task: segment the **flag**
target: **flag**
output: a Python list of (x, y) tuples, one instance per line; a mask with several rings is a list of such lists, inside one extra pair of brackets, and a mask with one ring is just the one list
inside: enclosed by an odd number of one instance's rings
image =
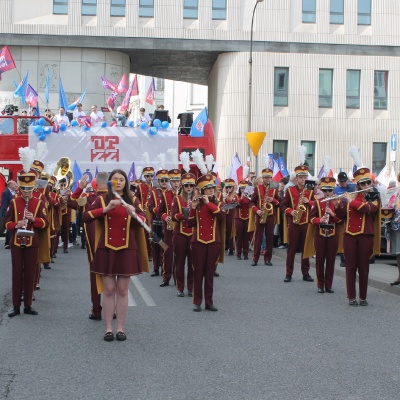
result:
[(1, 79), (1, 74), (12, 69), (16, 68), (16, 66), (8, 46), (4, 46), (0, 52), (0, 81)]
[(268, 169), (269, 167), (272, 171), (274, 167), (274, 161), (275, 163), (273, 156), (273, 154), (268, 154)]
[(218, 173), (218, 163), (216, 160), (214, 163), (213, 170), (212, 170), (216, 175), (217, 176), (215, 180), (215, 182), (218, 186), (220, 183), (220, 181)]
[(243, 167), (240, 160), (237, 151), (235, 155), (233, 158), (232, 165), (232, 170), (231, 177), (234, 181), (235, 179), (236, 184), (243, 179)]
[(286, 167), (285, 163), (283, 159), (280, 155), (280, 153), (278, 153), (278, 156), (277, 161), (279, 169), (280, 169), (283, 176), (284, 177), (289, 175), (289, 173)]
[(72, 173), (73, 173), (74, 181), (71, 191), (73, 192), (75, 191), (82, 176), (82, 173), (80, 169), (76, 160), (74, 162)]
[(28, 81), (28, 72), (30, 71), (27, 71), (25, 76), (18, 86), (17, 86), (13, 96), (16, 98), (21, 97), (22, 103), (25, 104), (25, 94), (27, 89)]
[(95, 174), (95, 178), (97, 177), (99, 170), (98, 172), (98, 168), (96, 164)]
[(75, 110), (77, 104), (82, 102), (86, 94), (87, 90), (87, 88), (72, 104), (68, 106), (68, 110), (72, 111)]
[(155, 91), (155, 82), (153, 77), (152, 79), (146, 96), (145, 101), (150, 104), (153, 105), (154, 101)]
[(107, 79), (103, 76), (101, 76), (102, 83), (103, 89), (107, 89), (112, 91), (116, 91), (117, 89), (117, 85), (114, 84)]
[(380, 172), (376, 178), (377, 181), (383, 185), (387, 187), (389, 185), (390, 179), (391, 178), (390, 173), (386, 165), (385, 166)]
[(137, 179), (136, 176), (135, 168), (135, 164), (133, 161), (132, 164), (128, 174), (128, 182), (131, 182), (136, 180)]
[(324, 166), (325, 165), (323, 165), (320, 170), (317, 177), (319, 178), (317, 179), (320, 179), (324, 177), (325, 177)]
[(115, 107), (115, 105), (116, 97), (118, 93), (116, 92), (112, 92), (107, 100), (107, 104), (113, 111)]
[(49, 101), (50, 83), (50, 71), (48, 68), (48, 72), (46, 80), (45, 93), (45, 98), (46, 104), (48, 107)]
[(273, 174), (272, 180), (275, 182), (280, 182), (280, 180), (284, 177), (280, 168), (277, 161), (274, 161)]
[(138, 82), (137, 74), (136, 74), (133, 81), (132, 91), (131, 96), (135, 96), (139, 95)]
[(198, 115), (194, 121), (191, 127), (190, 134), (190, 136), (195, 137), (203, 137), (204, 135), (204, 129), (208, 119), (207, 107), (205, 107)]
[(358, 168), (356, 164), (354, 164), (353, 166), (352, 173), (353, 171), (353, 175), (357, 170)]
[(36, 107), (37, 105), (38, 94), (37, 93), (32, 87), (32, 86), (28, 84), (27, 87), (25, 95), (26, 101), (27, 104), (31, 107)]
[(65, 110), (65, 112), (68, 108), (68, 104), (66, 98), (66, 97), (62, 83), (62, 81), (60, 77), (59, 84), (59, 107), (63, 107)]
[(135, 81), (135, 79), (134, 79), (126, 94), (122, 102), (120, 110), (122, 111), (126, 111), (129, 107), (130, 101), (131, 96), (134, 89)]
[(124, 73), (115, 91), (119, 94), (126, 93), (128, 89), (128, 84), (126, 76), (126, 74)]

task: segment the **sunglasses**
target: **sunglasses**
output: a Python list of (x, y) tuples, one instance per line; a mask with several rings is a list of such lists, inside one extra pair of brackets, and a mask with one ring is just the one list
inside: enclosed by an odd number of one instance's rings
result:
[(187, 188), (188, 187), (194, 187), (194, 184), (184, 184), (183, 186)]
[(372, 181), (371, 180), (367, 180), (367, 181), (360, 182), (360, 186), (371, 185)]
[(169, 181), (169, 179), (160, 179), (160, 181), (159, 179), (160, 183), (168, 183)]
[(329, 192), (333, 192), (333, 189), (322, 189), (321, 188), (322, 192), (326, 193)]

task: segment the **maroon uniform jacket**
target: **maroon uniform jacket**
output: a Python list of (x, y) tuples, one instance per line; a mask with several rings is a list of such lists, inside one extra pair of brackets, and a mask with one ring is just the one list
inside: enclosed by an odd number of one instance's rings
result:
[[(301, 192), (301, 191), (297, 185), (287, 188), (284, 198), (281, 203), (281, 209), (289, 219), (294, 218), (290, 215), (292, 211), (297, 209), (298, 204)], [(304, 197), (309, 199), (309, 204), (304, 204), (306, 211), (302, 215), (299, 225), (307, 224), (309, 221), (309, 216), (310, 210), (314, 204), (314, 191), (304, 190), (303, 195)]]
[(160, 212), (163, 199), (163, 193), (164, 191), (160, 188), (153, 188), (150, 193), (149, 196), (147, 204), (148, 209), (151, 215), (153, 220), (157, 217), (157, 219), (161, 219), (162, 213)]
[[(327, 206), (330, 202), (329, 201), (325, 202), (321, 202), (320, 200), (316, 200), (311, 210), (310, 215), (310, 222), (315, 225), (314, 234), (315, 237), (320, 236), (327, 237), (334, 236), (337, 232), (336, 227), (336, 223), (340, 223), (342, 221), (337, 215), (333, 216), (335, 217), (329, 216), (328, 224), (333, 224), (333, 229), (329, 229), (321, 228), (317, 229), (317, 225), (319, 227), (321, 218), (325, 215), (325, 211)], [(333, 212), (335, 213), (334, 207), (330, 207)]]
[(242, 195), (243, 196), (238, 196), (238, 202), (239, 206), (235, 208), (235, 219), (249, 220), (249, 212), (250, 200), (246, 197)]
[(252, 195), (250, 202), (250, 206), (255, 214), (256, 214), (258, 210), (261, 210), (264, 200), (265, 196), (273, 198), (272, 204), (273, 206), (271, 210), (269, 210), (268, 215), (269, 216), (273, 215), (277, 220), (279, 212), (279, 205), (280, 201), (279, 194), (278, 190), (269, 188), (263, 185), (258, 185), (255, 189)]
[(183, 208), (187, 208), (187, 203), (182, 196), (175, 196), (172, 204), (172, 208), (171, 213), (173, 221), (177, 222), (174, 228), (174, 234), (181, 234), (187, 236), (192, 236), (193, 232), (193, 228), (189, 226), (188, 221), (190, 220), (184, 218), (183, 212)]
[(174, 198), (176, 195), (175, 191), (171, 190), (168, 190), (162, 191), (161, 203), (159, 207), (159, 213), (161, 218), (165, 223), (166, 218), (171, 215), (172, 205)]

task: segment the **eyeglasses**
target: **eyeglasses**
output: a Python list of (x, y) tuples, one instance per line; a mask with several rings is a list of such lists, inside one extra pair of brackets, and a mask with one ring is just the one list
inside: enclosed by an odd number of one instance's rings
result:
[(371, 180), (367, 180), (367, 181), (360, 182), (360, 185), (363, 186), (367, 185), (371, 185), (372, 181)]
[(146, 174), (143, 176), (147, 177), (151, 177), (151, 178), (155, 175), (151, 174)]
[(333, 189), (322, 189), (321, 188), (322, 192), (326, 193), (329, 192), (333, 192)]
[(159, 182), (162, 183), (168, 183), (169, 181), (169, 179), (159, 179)]
[(194, 184), (185, 184), (183, 185), (185, 188), (190, 187), (194, 187)]

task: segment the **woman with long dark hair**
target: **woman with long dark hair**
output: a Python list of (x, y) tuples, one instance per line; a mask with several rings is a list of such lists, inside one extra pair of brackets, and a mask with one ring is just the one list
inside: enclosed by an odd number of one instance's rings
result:
[[(114, 169), (108, 179), (113, 183), (106, 194), (96, 199), (89, 211), (84, 214), (83, 221), (88, 222), (97, 219), (102, 220), (100, 237), (92, 265), (92, 270), (101, 280), (98, 284), (104, 288), (103, 301), (103, 313), (106, 327), (105, 342), (114, 340), (112, 322), (115, 309), (117, 315), (116, 326), (116, 338), (120, 341), (127, 340), (124, 331), (124, 327), (128, 306), (128, 292), (130, 276), (137, 275), (148, 271), (148, 265), (145, 242), (145, 237), (143, 229), (138, 221), (132, 215), (133, 211), (141, 219), (145, 222), (145, 214), (138, 199), (130, 193), (128, 179), (126, 173), (119, 169)], [(125, 206), (112, 192), (117, 192), (127, 204)]]

